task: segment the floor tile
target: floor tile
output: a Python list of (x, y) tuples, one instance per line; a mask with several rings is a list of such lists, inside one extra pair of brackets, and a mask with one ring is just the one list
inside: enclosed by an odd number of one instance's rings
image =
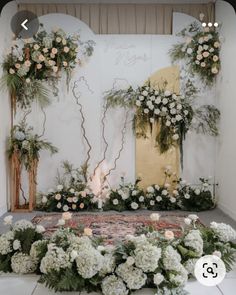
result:
[(6, 275), (1, 275), (0, 278), (0, 294), (9, 295), (31, 295), (35, 288), (37, 283), (38, 277), (36, 276), (30, 276), (24, 275), (26, 276)]
[(231, 295), (236, 294), (236, 279), (225, 279), (220, 285), (219, 283), (219, 287), (224, 295)]
[[(189, 295), (222, 295), (222, 293), (216, 288), (218, 287), (208, 287), (204, 286), (198, 282), (196, 281), (189, 281), (185, 289), (187, 291), (191, 294)], [(233, 293), (230, 294), (233, 295)]]

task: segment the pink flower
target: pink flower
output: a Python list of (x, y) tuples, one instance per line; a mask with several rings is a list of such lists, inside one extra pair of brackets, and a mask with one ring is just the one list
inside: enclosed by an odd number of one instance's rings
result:
[(84, 235), (88, 236), (92, 236), (93, 234), (92, 229), (88, 228), (84, 228)]
[(51, 53), (55, 55), (55, 53), (56, 55), (58, 51), (57, 48), (52, 48)]
[(83, 209), (84, 207), (84, 203), (82, 203), (79, 205), (80, 209)]
[(62, 219), (66, 221), (66, 220), (70, 220), (72, 218), (72, 214), (70, 212), (66, 212), (62, 214)]
[(165, 238), (169, 240), (175, 239), (174, 238), (174, 233), (172, 231), (166, 230), (164, 234)]

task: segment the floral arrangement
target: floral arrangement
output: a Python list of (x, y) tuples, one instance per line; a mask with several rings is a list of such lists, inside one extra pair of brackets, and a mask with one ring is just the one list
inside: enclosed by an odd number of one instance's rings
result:
[(34, 161), (38, 161), (40, 156), (40, 150), (49, 150), (53, 154), (57, 152), (57, 148), (52, 145), (51, 143), (41, 139), (39, 135), (33, 133), (33, 127), (28, 127), (26, 123), (23, 121), (17, 125), (13, 126), (9, 140), (9, 144), (8, 151), (9, 157), (12, 158), (16, 154), (19, 161), (25, 166), (26, 170), (29, 170)]
[(197, 74), (203, 82), (207, 85), (212, 85), (214, 81), (220, 70), (221, 63), (220, 62), (220, 51), (221, 43), (219, 38), (219, 34), (218, 30), (214, 27), (203, 27), (197, 23), (194, 22), (180, 32), (178, 35), (185, 38), (185, 42), (174, 45), (170, 52), (170, 55), (173, 62), (180, 60), (185, 60), (189, 69), (192, 74)]
[(49, 103), (49, 93), (44, 83), (46, 81), (48, 85), (53, 86), (54, 94), (57, 94), (56, 82), (58, 81), (60, 72), (65, 72), (67, 76), (67, 84), (69, 83), (71, 72), (80, 61), (78, 59), (78, 53), (89, 56), (92, 55), (94, 43), (90, 40), (85, 43), (83, 43), (78, 35), (68, 36), (66, 34), (62, 29), (56, 29), (49, 33), (47, 32), (41, 26), (41, 30), (33, 37), (30, 40), (26, 40), (23, 45), (19, 45), (17, 41), (11, 49), (11, 53), (7, 55), (3, 64), (3, 69), (5, 73), (2, 81), (7, 86), (14, 101), (14, 105), (16, 103), (22, 108), (28, 108), (33, 100), (38, 100), (42, 105)]
[(112, 189), (109, 194), (109, 197), (103, 209), (106, 210), (114, 210), (118, 211), (131, 210), (135, 210), (145, 208), (145, 195), (143, 191), (138, 188), (138, 184), (140, 180), (140, 179), (136, 180), (135, 184), (126, 184), (123, 177), (121, 179), (121, 183), (117, 189)]
[(179, 144), (182, 152), (182, 143), (189, 129), (193, 129), (197, 131), (215, 136), (218, 136), (218, 124), (220, 116), (220, 113), (218, 109), (212, 105), (205, 105), (200, 107), (194, 107), (192, 99), (195, 97), (197, 91), (190, 80), (186, 82), (184, 94), (180, 95), (166, 89), (158, 90), (148, 84), (133, 90), (131, 87), (126, 90), (112, 90), (108, 92), (105, 98), (107, 102), (107, 107), (113, 107), (118, 106), (135, 109), (134, 122), (134, 129), (138, 137), (148, 138), (148, 131), (152, 131), (155, 124), (160, 124), (160, 129), (156, 135), (156, 143), (161, 153), (163, 153), (169, 150), (171, 146)]
[[(210, 227), (203, 227), (198, 221), (198, 215), (189, 215), (185, 220), (187, 225), (179, 238), (175, 238), (173, 231), (165, 230), (159, 232), (155, 230), (155, 225), (160, 216), (156, 213), (151, 216), (152, 226), (143, 229), (143, 233), (135, 236), (130, 235), (126, 236), (125, 240), (117, 245), (106, 244), (106, 242), (94, 238), (91, 230), (85, 229), (80, 235), (72, 229), (65, 226), (72, 216), (66, 212), (59, 221), (60, 228), (49, 237), (42, 237), (43, 227), (35, 227), (32, 223), (22, 220), (11, 226), (10, 231), (0, 236), (0, 269), (5, 272), (10, 271), (17, 273), (32, 273), (37, 270), (41, 275), (40, 282), (57, 292), (64, 291), (102, 291), (102, 295), (127, 295), (134, 291), (147, 287), (156, 289), (158, 294), (176, 294), (183, 295), (187, 293), (184, 289), (189, 277), (193, 276), (196, 260), (205, 255), (217, 255), (224, 261), (229, 272), (236, 259), (236, 245), (233, 241), (236, 237), (236, 231), (229, 225), (213, 222)], [(25, 236), (25, 231), (31, 231), (33, 238), (29, 241), (29, 235)], [(4, 219), (7, 224), (11, 223), (12, 218), (8, 216)], [(27, 246), (25, 249), (23, 237), (27, 239)]]
[(41, 202), (40, 209), (48, 211), (61, 211), (65, 212), (70, 211), (75, 211), (86, 210), (95, 208), (94, 196), (93, 194), (87, 185), (87, 168), (83, 166), (80, 168), (74, 168), (72, 164), (67, 161), (62, 163), (63, 172), (63, 176), (58, 173), (57, 180), (57, 185), (55, 189), (50, 189), (48, 195), (41, 195)]
[[(108, 196), (102, 209), (105, 211), (113, 210), (118, 211), (146, 209), (155, 211), (170, 210), (199, 211), (209, 210), (215, 207), (216, 203), (211, 191), (211, 184), (209, 179), (200, 178), (200, 184), (192, 186), (182, 179), (174, 179), (171, 184), (166, 178), (164, 185), (153, 185), (148, 187), (145, 191), (139, 188), (140, 179), (137, 179), (135, 183), (126, 183), (122, 176), (121, 182), (118, 188), (108, 190), (107, 194)], [(84, 181), (81, 186), (81, 178), (79, 178), (80, 186), (76, 186), (72, 183), (79, 177), (74, 171), (72, 179), (70, 175), (69, 185), (60, 179), (60, 182), (54, 190), (50, 190), (47, 195), (41, 195), (41, 200), (38, 208), (42, 210), (49, 211), (65, 212), (68, 211), (78, 211), (92, 209), (100, 209), (94, 195)], [(166, 177), (167, 175), (170, 171), (166, 171)]]

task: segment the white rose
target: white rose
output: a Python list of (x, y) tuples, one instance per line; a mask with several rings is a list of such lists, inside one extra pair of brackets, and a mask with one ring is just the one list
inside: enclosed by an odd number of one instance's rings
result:
[(72, 262), (77, 258), (78, 254), (78, 252), (74, 250), (72, 250), (70, 255), (71, 257), (71, 262)]
[(215, 251), (211, 254), (220, 258), (222, 257), (222, 253), (219, 251)]
[(11, 225), (12, 224), (13, 216), (11, 215), (9, 215), (5, 217), (4, 220), (4, 224), (7, 225)]
[(143, 96), (148, 96), (148, 92), (146, 90), (142, 92)]
[(9, 73), (11, 74), (15, 74), (15, 70), (11, 68), (10, 67)]
[(150, 216), (151, 221), (159, 221), (160, 217), (161, 216), (157, 213), (152, 213)]
[(33, 48), (35, 48), (33, 49), (37, 51), (40, 47), (38, 44), (35, 44)]
[(131, 204), (131, 208), (134, 210), (137, 210), (139, 206), (136, 202), (132, 202)]
[(180, 104), (178, 104), (177, 107), (178, 110), (181, 110), (182, 109), (182, 105)]
[(164, 113), (166, 113), (167, 112), (167, 108), (166, 107), (162, 107), (161, 111)]
[(193, 52), (192, 48), (188, 48), (187, 51), (187, 53), (191, 55)]
[(192, 221), (190, 218), (185, 218), (184, 221), (186, 225), (191, 225)]
[(63, 190), (63, 185), (58, 185), (57, 188), (58, 192), (59, 191)]
[(160, 104), (161, 100), (160, 96), (159, 98), (158, 96), (155, 100), (156, 105), (157, 104)]
[(218, 69), (215, 67), (213, 67), (211, 71), (213, 74), (217, 74), (218, 73)]
[(142, 101), (144, 100), (144, 96), (139, 96), (139, 100)]
[(154, 186), (156, 190), (159, 190), (160, 188), (160, 186), (158, 185), (156, 185)]
[(189, 216), (188, 214), (188, 218), (189, 218), (194, 221), (198, 220), (200, 218), (198, 216), (194, 214), (190, 214)]
[(69, 210), (69, 207), (66, 205), (63, 206), (63, 211), (66, 212)]
[(167, 194), (168, 196), (168, 191), (167, 190), (163, 190), (162, 193), (162, 195), (166, 196)]
[(144, 196), (140, 196), (139, 199), (140, 202), (144, 202)]
[(177, 115), (176, 118), (177, 121), (181, 121), (182, 120), (182, 116), (181, 115)]
[(58, 220), (57, 226), (64, 226), (65, 224), (65, 220), (61, 218), (61, 219)]
[(154, 206), (155, 205), (155, 201), (151, 200), (150, 203), (151, 206)]
[(62, 205), (60, 202), (57, 204), (57, 208), (60, 209), (61, 209)]
[(170, 111), (171, 114), (174, 115), (178, 112), (177, 111), (175, 108), (172, 108)]
[(203, 59), (203, 58), (202, 54), (198, 54), (197, 57), (198, 62), (199, 61)]
[(194, 191), (196, 195), (199, 195), (201, 191), (199, 190), (201, 189), (195, 189), (195, 191)]
[(118, 199), (114, 199), (113, 202), (114, 205), (118, 205), (119, 203)]
[(137, 99), (136, 104), (137, 106), (141, 106), (141, 102), (138, 100)]
[(21, 248), (21, 244), (19, 240), (14, 240), (13, 244), (13, 248), (15, 251), (20, 249)]
[(65, 46), (63, 50), (64, 50), (65, 53), (68, 53), (70, 49), (68, 48), (70, 47)]
[(202, 54), (204, 58), (206, 58), (211, 54), (209, 52), (205, 51), (206, 52), (202, 52), (204, 53)]
[(151, 186), (150, 186), (147, 188), (147, 192), (150, 193), (154, 193), (154, 188)]
[(157, 196), (156, 199), (157, 202), (161, 202), (162, 201), (162, 197), (161, 196)]
[(216, 55), (213, 56), (213, 61), (216, 62), (219, 60), (219, 57)]
[(166, 122), (166, 126), (168, 127), (172, 124), (171, 123), (168, 119)]
[(173, 140), (178, 140), (179, 139), (179, 135), (177, 134), (175, 134), (172, 136)]
[(149, 110), (148, 109), (144, 109), (144, 113), (147, 114), (149, 113)]
[(190, 199), (190, 196), (187, 192), (184, 196), (185, 199)]
[(162, 101), (162, 102), (165, 106), (168, 102), (168, 99), (166, 98), (165, 97)]
[(72, 188), (68, 191), (73, 194), (75, 193), (75, 190)]
[(176, 198), (175, 197), (171, 197), (170, 199), (171, 203), (176, 203)]
[(172, 95), (171, 91), (167, 90), (164, 92), (164, 94), (167, 98), (168, 97)]
[(159, 110), (158, 108), (154, 110), (154, 113), (157, 115), (161, 114), (160, 113), (160, 108)]
[(37, 233), (41, 233), (45, 232), (45, 228), (41, 225), (37, 225), (36, 227), (36, 231)]

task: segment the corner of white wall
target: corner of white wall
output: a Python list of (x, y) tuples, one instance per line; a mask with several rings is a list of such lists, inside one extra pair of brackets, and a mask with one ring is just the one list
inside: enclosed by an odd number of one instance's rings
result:
[(236, 195), (235, 191), (236, 169), (236, 90), (235, 86), (236, 82), (235, 74), (236, 62), (235, 56), (236, 48), (236, 15), (233, 7), (228, 3), (221, 0), (216, 0), (216, 21), (223, 24), (220, 33), (223, 36), (224, 40), (222, 45), (221, 56), (222, 67), (220, 76), (217, 82), (217, 93), (221, 114), (220, 133), (221, 131), (216, 167), (217, 179), (219, 183), (219, 188), (218, 192), (219, 198), (219, 208), (236, 221)]

